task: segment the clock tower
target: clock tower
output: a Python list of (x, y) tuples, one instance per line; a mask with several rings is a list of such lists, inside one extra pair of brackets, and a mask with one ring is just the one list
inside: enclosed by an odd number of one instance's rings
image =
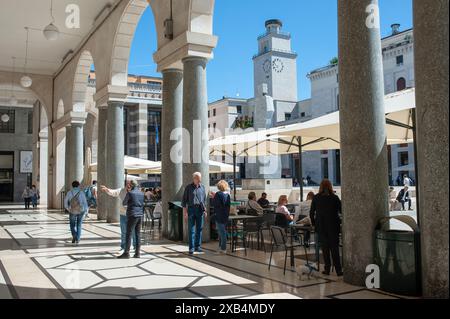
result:
[(255, 97), (259, 88), (266, 83), (268, 90), (268, 95), (272, 97), (275, 101), (283, 101), (298, 102), (297, 81), (297, 54), (291, 50), (291, 34), (282, 31), (282, 21), (274, 19), (265, 22), (266, 32), (258, 38), (258, 54), (254, 56), (254, 79)]

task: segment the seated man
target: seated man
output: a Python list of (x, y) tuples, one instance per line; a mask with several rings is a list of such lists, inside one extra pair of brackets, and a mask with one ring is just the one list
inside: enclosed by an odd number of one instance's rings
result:
[(265, 208), (269, 207), (270, 203), (267, 199), (267, 193), (262, 193), (261, 197), (262, 198), (258, 199), (257, 203), (263, 208)]
[(406, 210), (405, 207), (405, 203), (408, 202), (408, 209), (411, 210), (412, 210), (412, 203), (411, 198), (409, 192), (409, 187), (407, 186), (405, 186), (399, 193), (397, 197), (397, 201), (401, 203), (402, 207), (402, 210)]
[(248, 214), (249, 213), (252, 211), (256, 212), (259, 215), (263, 215), (264, 211), (264, 209), (260, 206), (256, 200), (256, 193), (254, 192), (250, 192), (248, 196), (248, 201), (246, 206), (246, 210)]

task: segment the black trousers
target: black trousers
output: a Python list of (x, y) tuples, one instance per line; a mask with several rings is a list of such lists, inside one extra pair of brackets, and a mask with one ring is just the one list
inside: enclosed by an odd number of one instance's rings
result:
[(25, 198), (24, 199), (25, 209), (29, 209), (30, 207), (31, 201), (31, 197), (27, 197)]
[(404, 200), (402, 200), (398, 201), (401, 203), (403, 211), (404, 209), (405, 211), (405, 203), (407, 202), (408, 204), (409, 211), (410, 209), (411, 211), (412, 203), (411, 199), (407, 199), (406, 201)]
[(332, 264), (331, 259), (333, 262), (333, 264), (337, 273), (342, 272), (342, 268), (341, 264), (339, 246), (339, 235), (334, 232), (320, 232), (319, 237), (321, 247), (324, 259), (325, 265), (325, 271), (330, 272)]
[(132, 237), (133, 229), (134, 233), (136, 242), (136, 249), (135, 254), (139, 254), (140, 248), (141, 239), (141, 235), (142, 217), (128, 216), (127, 217), (127, 225), (126, 236), (125, 253), (129, 253), (130, 252)]

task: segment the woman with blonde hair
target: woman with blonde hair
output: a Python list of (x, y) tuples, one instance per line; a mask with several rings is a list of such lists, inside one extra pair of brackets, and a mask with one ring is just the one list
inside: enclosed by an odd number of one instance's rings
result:
[(284, 195), (280, 195), (278, 202), (278, 205), (275, 212), (278, 214), (283, 215), (284, 219), (277, 218), (278, 222), (276, 223), (280, 226), (286, 227), (287, 226), (293, 223), (294, 217), (295, 216), (291, 215), (287, 207), (288, 201), (288, 196)]
[(227, 236), (226, 228), (228, 223), (231, 204), (231, 199), (229, 193), (227, 192), (229, 189), (229, 184), (224, 180), (218, 181), (217, 187), (219, 191), (214, 194), (212, 201), (212, 205), (214, 208), (216, 227), (219, 239), (219, 253), (226, 254)]
[(342, 276), (343, 274), (340, 260), (339, 245), (340, 226), (341, 222), (339, 214), (341, 213), (341, 202), (338, 196), (334, 193), (332, 185), (330, 181), (324, 178), (320, 186), (319, 193), (312, 199), (310, 214), (311, 222), (319, 236), (319, 240), (325, 263), (325, 269), (323, 274), (328, 275), (330, 274), (331, 266), (331, 256), (332, 258), (334, 267), (338, 276)]

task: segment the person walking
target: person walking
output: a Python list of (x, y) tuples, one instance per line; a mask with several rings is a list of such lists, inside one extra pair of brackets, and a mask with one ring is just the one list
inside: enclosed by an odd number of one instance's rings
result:
[(334, 193), (332, 185), (329, 180), (326, 179), (321, 182), (319, 192), (314, 197), (311, 204), (310, 215), (311, 223), (315, 228), (319, 236), (319, 240), (325, 263), (325, 269), (323, 272), (324, 275), (329, 275), (331, 270), (331, 263), (330, 252), (337, 276), (343, 276), (342, 268), (340, 259), (339, 244), (339, 239), (341, 219), (340, 218), (339, 213), (341, 213), (341, 202), (338, 196)]
[(126, 240), (125, 245), (125, 250), (123, 254), (116, 258), (122, 259), (126, 259), (130, 258), (130, 253), (129, 255), (134, 230), (134, 235), (136, 246), (134, 256), (134, 258), (140, 258), (140, 241), (142, 221), (144, 214), (144, 193), (139, 189), (137, 181), (133, 180), (130, 183), (130, 188), (127, 193), (123, 201), (123, 205), (127, 207), (126, 215), (127, 217)]
[(89, 208), (84, 192), (80, 188), (80, 184), (77, 180), (72, 183), (72, 188), (67, 194), (64, 200), (64, 205), (65, 209), (69, 212), (69, 218), (70, 228), (72, 236), (72, 243), (78, 245), (80, 241), (81, 237), (83, 217)]
[(207, 194), (205, 188), (201, 182), (202, 177), (201, 173), (197, 172), (192, 175), (193, 179), (192, 183), (186, 186), (183, 196), (182, 203), (184, 217), (188, 222), (189, 253), (191, 256), (195, 252), (202, 252), (201, 243), (202, 245), (202, 234), (204, 222), (207, 216), (206, 205)]
[[(120, 256), (125, 252), (126, 246), (126, 241), (127, 219), (127, 206), (121, 205), (120, 210), (120, 225), (121, 237), (120, 250), (118, 254)], [(110, 189), (103, 185), (99, 188), (108, 195), (115, 198), (119, 198), (122, 205), (128, 191), (131, 190), (131, 185), (130, 181), (126, 181), (126, 187), (117, 189)], [(132, 230), (132, 240), (134, 251), (136, 251), (136, 239), (134, 230)]]
[(229, 188), (229, 184), (225, 180), (221, 180), (217, 185), (219, 191), (215, 193), (212, 200), (212, 204), (214, 208), (216, 227), (219, 238), (219, 253), (226, 254), (227, 236), (227, 230), (226, 230), (229, 219), (229, 215), (231, 206), (231, 198), (228, 192)]
[(30, 207), (31, 200), (32, 194), (31, 190), (29, 186), (26, 186), (22, 194), (22, 197), (24, 201), (25, 208), (27, 211)]
[(35, 186), (37, 185), (32, 185), (31, 192), (31, 201), (33, 209), (36, 209), (38, 205), (38, 202), (40, 198), (40, 194), (39, 189)]

